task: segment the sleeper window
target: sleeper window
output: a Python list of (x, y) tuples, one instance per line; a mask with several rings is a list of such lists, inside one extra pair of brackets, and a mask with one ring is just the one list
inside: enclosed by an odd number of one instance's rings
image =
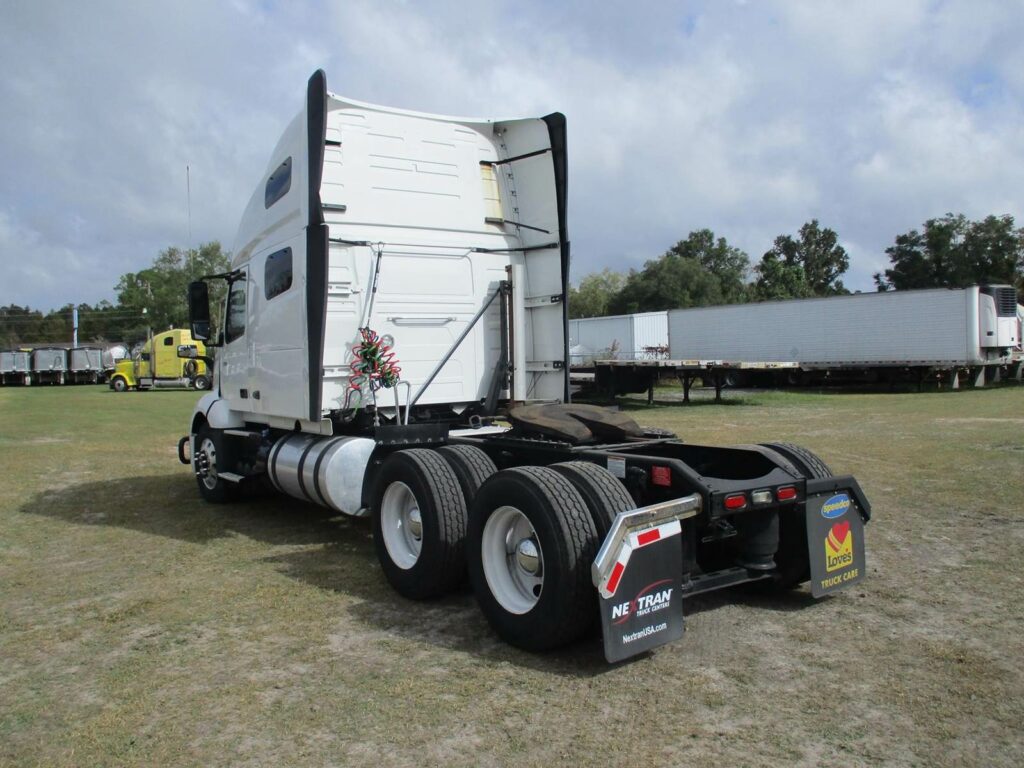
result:
[(265, 208), (269, 209), (272, 205), (287, 194), (290, 188), (292, 165), (292, 160), (289, 156), (270, 176), (266, 182), (265, 193)]
[(286, 248), (269, 255), (266, 260), (264, 280), (265, 292), (265, 297), (268, 301), (288, 290), (292, 283), (292, 248)]

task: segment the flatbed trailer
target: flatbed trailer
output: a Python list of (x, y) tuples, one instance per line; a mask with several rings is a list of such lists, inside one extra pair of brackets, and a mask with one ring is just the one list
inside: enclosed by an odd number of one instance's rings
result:
[[(203, 359), (216, 367), (215, 389), (199, 399), (177, 454), (193, 470), (200, 495), (212, 504), (229, 502), (268, 483), (282, 494), (369, 521), (382, 574), (399, 594), (414, 601), (444, 596), (468, 577), (479, 606), (498, 636), (532, 652), (558, 647), (585, 637), (599, 620), (607, 659), (616, 662), (679, 638), (683, 631), (682, 596), (749, 582), (786, 590), (808, 583), (816, 597), (850, 586), (865, 576), (863, 528), (872, 508), (854, 477), (834, 473), (811, 451), (783, 442), (727, 447), (692, 445), (663, 430), (642, 427), (622, 413), (569, 401), (568, 270), (566, 127), (563, 115), (504, 120), (443, 117), (357, 102), (328, 93), (322, 71), (308, 82), (305, 107), (286, 130), (242, 218), (230, 271), (189, 284), (190, 332), (215, 358), (183, 344), (177, 355)], [(209, 280), (227, 281), (222, 333), (210, 339)], [(719, 370), (678, 360), (683, 375)]]
[[(644, 359), (624, 360), (612, 359), (608, 360), (595, 360), (590, 366), (573, 366), (571, 376), (591, 374), (589, 382), (598, 394), (614, 399), (617, 395), (647, 393), (649, 404), (653, 402), (655, 385), (665, 377), (677, 379), (683, 387), (683, 403), (690, 403), (690, 391), (695, 380), (699, 379), (715, 388), (715, 399), (720, 402), (723, 388), (734, 386), (754, 375), (783, 375), (787, 372), (799, 370), (796, 362), (771, 361), (690, 360), (678, 359)], [(582, 385), (587, 380), (579, 380)]]

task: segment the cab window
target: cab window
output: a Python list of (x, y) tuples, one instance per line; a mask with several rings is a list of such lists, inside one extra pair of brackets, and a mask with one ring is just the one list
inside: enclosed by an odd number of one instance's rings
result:
[(244, 277), (231, 283), (228, 295), (225, 328), (225, 342), (229, 343), (243, 335), (245, 331), (246, 313), (246, 283)]

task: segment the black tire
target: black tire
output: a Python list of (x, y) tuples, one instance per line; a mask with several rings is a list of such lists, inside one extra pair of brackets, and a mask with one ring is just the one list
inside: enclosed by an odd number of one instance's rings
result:
[(497, 468), (493, 461), (484, 451), (477, 447), (468, 445), (450, 445), (437, 449), (437, 453), (447, 462), (455, 474), (463, 494), (464, 500), (468, 509), (480, 488), (489, 477), (497, 472)]
[(210, 389), (210, 380), (206, 375), (201, 375), (194, 378), (193, 385), (196, 390), (203, 391)]
[(620, 512), (635, 509), (637, 505), (621, 482), (605, 468), (589, 462), (573, 461), (550, 465), (550, 468), (568, 479), (584, 499), (594, 521), (599, 543), (604, 541), (616, 517)]
[[(477, 600), (490, 625), (503, 640), (528, 651), (541, 651), (565, 645), (585, 635), (591, 627), (597, 613), (596, 592), (591, 582), (590, 569), (599, 544), (595, 525), (583, 498), (566, 477), (547, 467), (518, 467), (497, 472), (481, 487), (470, 510), (467, 538), (467, 558), (471, 583)], [(502, 529), (493, 530), (498, 521), (507, 514), (517, 514), (528, 521), (540, 555), (542, 582), (531, 599), (527, 596), (521, 610), (514, 610), (496, 598), (486, 573), (510, 573), (517, 567), (510, 553), (503, 558), (487, 556), (484, 549), (486, 543), (502, 542)], [(493, 517), (496, 522), (488, 526)]]
[(796, 444), (788, 443), (764, 443), (763, 446), (777, 452), (791, 462), (806, 479), (816, 479), (829, 477), (834, 474), (827, 464), (817, 455), (805, 448)]
[[(420, 600), (441, 596), (457, 587), (465, 572), (466, 505), (456, 474), (445, 460), (435, 451), (424, 449), (409, 449), (395, 452), (384, 461), (375, 484), (372, 501), (374, 543), (380, 564), (388, 581), (397, 592), (406, 598)], [(413, 496), (419, 518), (420, 536), (416, 540), (419, 551), (402, 552), (402, 543), (411, 527), (394, 508), (406, 490)], [(388, 525), (385, 520), (395, 518), (396, 526)]]
[(116, 392), (125, 392), (129, 388), (125, 379), (121, 376), (115, 376), (110, 383), (110, 387)]
[[(810, 579), (810, 572), (805, 513), (802, 505), (791, 505), (779, 511), (779, 546), (775, 556), (777, 570), (774, 580), (755, 582), (752, 586), (755, 590), (773, 592), (789, 591)], [(806, 479), (816, 479), (832, 476), (832, 471), (820, 457), (803, 447), (792, 443), (764, 443), (763, 447), (770, 449), (789, 462), (798, 473)]]
[[(236, 500), (241, 492), (238, 483), (229, 482), (217, 476), (218, 472), (228, 470), (224, 465), (227, 453), (225, 449), (226, 437), (221, 430), (215, 429), (204, 423), (196, 433), (193, 448), (191, 465), (195, 473), (200, 495), (207, 502), (220, 504)], [(204, 454), (213, 474), (208, 470), (201, 474)]]

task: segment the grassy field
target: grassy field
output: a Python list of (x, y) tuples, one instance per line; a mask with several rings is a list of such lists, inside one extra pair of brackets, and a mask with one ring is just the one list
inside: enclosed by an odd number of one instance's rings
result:
[(407, 602), (388, 590), (371, 549), (370, 527), (285, 498), (267, 498), (220, 508), (200, 503), (189, 470), (178, 463), (174, 450), (197, 394), (183, 392), (113, 393), (101, 387), (0, 389), (0, 765), (81, 766), (126, 765), (676, 765), (699, 766), (825, 765), (1020, 765), (1024, 751), (1024, 567), (1024, 386), (923, 394), (764, 394), (732, 398), (725, 404), (630, 406), (638, 421), (675, 430), (688, 442), (733, 443), (780, 440), (802, 443), (822, 455), (836, 471), (855, 473), (873, 503), (875, 518), (867, 530), (869, 578), (856, 589), (815, 603), (804, 590), (781, 598), (754, 598), (736, 590), (687, 602), (688, 630), (684, 640), (624, 666), (606, 666), (597, 639), (543, 657), (519, 652), (496, 640), (466, 592), (427, 605)]

